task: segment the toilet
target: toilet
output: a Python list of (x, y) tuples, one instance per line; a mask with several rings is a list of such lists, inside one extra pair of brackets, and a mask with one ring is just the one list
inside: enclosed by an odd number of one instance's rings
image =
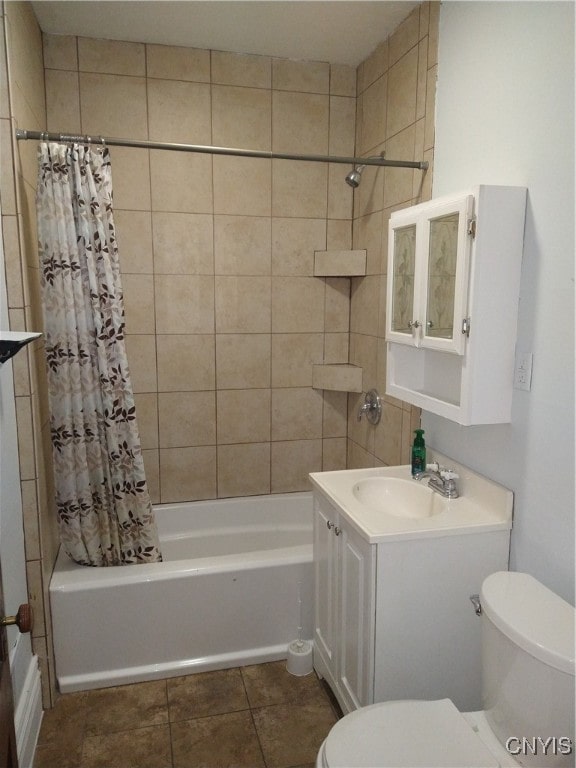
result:
[(482, 679), (482, 711), (461, 713), (449, 698), (436, 701), (397, 700), (363, 707), (343, 717), (332, 729), (320, 748), (315, 768), (502, 768), (506, 766), (557, 767), (575, 766), (574, 722), (575, 718), (575, 609), (529, 575), (517, 572), (497, 572), (485, 579), (481, 589)]

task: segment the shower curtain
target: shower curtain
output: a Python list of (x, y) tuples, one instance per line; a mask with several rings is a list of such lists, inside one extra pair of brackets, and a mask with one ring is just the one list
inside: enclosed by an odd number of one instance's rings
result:
[(112, 189), (109, 150), (104, 146), (40, 142), (37, 199), (38, 236), (50, 409), (51, 433), (57, 508), (61, 541), (68, 555), (77, 563), (94, 566), (108, 566), (161, 560), (158, 538), (146, 482), (124, 340), (124, 310), (112, 205)]

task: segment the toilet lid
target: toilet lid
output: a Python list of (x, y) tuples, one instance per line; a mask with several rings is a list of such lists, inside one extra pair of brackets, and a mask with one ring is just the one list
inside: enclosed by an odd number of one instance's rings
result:
[(455, 706), (449, 699), (435, 701), (393, 701), (369, 706), (351, 713), (343, 718), (333, 727), (324, 744), (324, 764), (330, 768), (429, 768), (498, 768), (500, 764)]

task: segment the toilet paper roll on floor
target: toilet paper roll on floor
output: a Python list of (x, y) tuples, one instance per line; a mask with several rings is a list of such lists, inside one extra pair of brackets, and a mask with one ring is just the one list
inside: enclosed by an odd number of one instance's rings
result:
[(295, 676), (305, 676), (309, 674), (313, 671), (313, 652), (312, 643), (308, 641), (298, 640), (294, 640), (289, 644), (286, 668), (289, 673)]

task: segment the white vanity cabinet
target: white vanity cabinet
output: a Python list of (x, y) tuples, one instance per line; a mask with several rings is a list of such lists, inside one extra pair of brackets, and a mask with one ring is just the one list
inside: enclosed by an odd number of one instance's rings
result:
[(314, 563), (315, 575), (314, 668), (328, 683), (345, 713), (373, 703), (397, 699), (432, 699), (451, 698), (461, 711), (481, 709), (481, 626), (469, 597), (479, 593), (483, 580), (494, 571), (507, 570), (512, 510), (512, 493), (454, 463), (460, 478), (462, 498), (446, 502), (446, 511), (431, 517), (397, 519), (368, 509), (355, 499), (354, 488), (366, 479), (377, 477), (397, 477), (410, 484), (410, 467), (388, 467), (310, 474), (314, 489)]
[(376, 549), (357, 533), (325, 498), (316, 495), (314, 502), (315, 601), (314, 646), (314, 664), (317, 670), (329, 683), (345, 712), (373, 702), (374, 639), (375, 623), (375, 581)]
[(440, 198), (395, 212), (391, 216), (389, 229), (386, 334), (388, 349), (386, 393), (464, 425), (510, 422), (517, 319), (526, 198), (526, 188), (483, 185), (458, 194)]

